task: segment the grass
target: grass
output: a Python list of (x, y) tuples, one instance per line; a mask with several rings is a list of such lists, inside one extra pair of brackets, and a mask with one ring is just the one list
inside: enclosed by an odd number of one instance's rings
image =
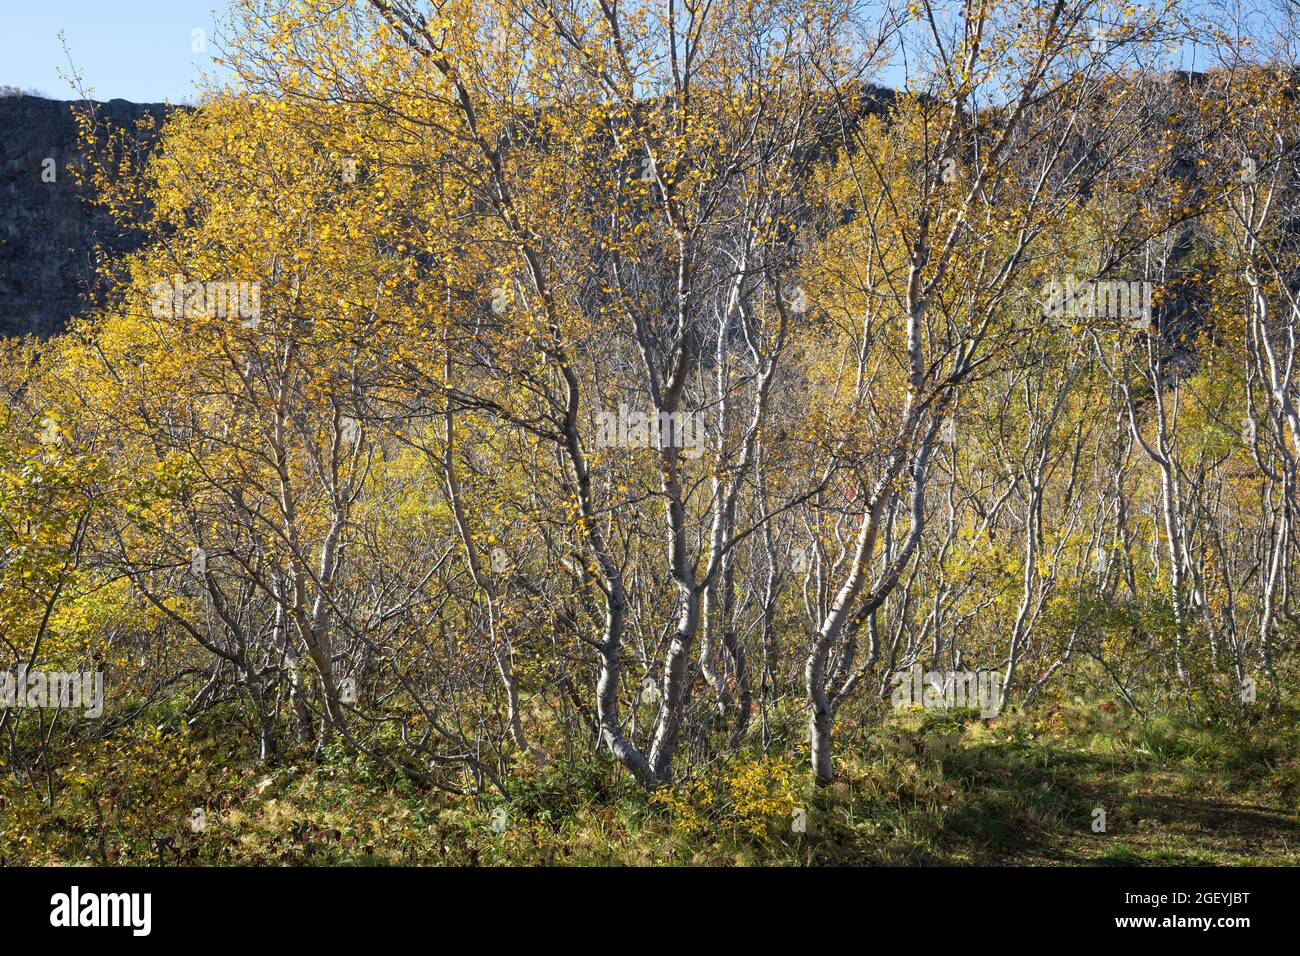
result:
[[(1300, 863), (1300, 736), (1293, 712), (1261, 716), (1252, 723), (1191, 717), (1125, 718), (1112, 706), (1075, 703), (1028, 715), (1010, 714), (987, 722), (966, 714), (925, 711), (899, 714), (841, 744), (835, 784), (814, 791), (803, 768), (753, 755), (679, 781), (671, 791), (646, 795), (604, 758), (548, 768), (517, 779), (509, 796), (463, 797), (425, 791), (361, 758), (334, 753), (320, 762), (305, 755), (269, 768), (224, 757), (210, 739), (156, 740), (140, 782), (119, 761), (120, 780), (106, 767), (81, 765), (53, 811), (8, 782), (0, 792), (0, 824), (8, 849), (3, 863), (453, 865), (696, 865), (989, 864), (1084, 865), (1284, 865)], [(190, 804), (205, 806), (208, 826), (197, 835), (187, 826)], [(1098, 807), (1105, 812), (1105, 832), (1093, 831)]]

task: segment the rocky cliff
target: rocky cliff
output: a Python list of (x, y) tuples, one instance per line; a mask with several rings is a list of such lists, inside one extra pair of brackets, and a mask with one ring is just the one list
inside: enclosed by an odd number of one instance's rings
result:
[[(133, 243), (101, 212), (86, 202), (85, 192), (76, 185), (67, 167), (80, 156), (72, 103), (29, 96), (0, 96), (0, 335), (38, 334), (45, 337), (61, 330), (70, 318), (84, 310), (94, 294), (93, 250), (97, 242), (114, 252), (127, 251)], [(114, 126), (127, 126), (146, 114), (160, 115), (168, 108), (159, 104), (135, 104), (119, 99), (97, 105), (104, 120)]]

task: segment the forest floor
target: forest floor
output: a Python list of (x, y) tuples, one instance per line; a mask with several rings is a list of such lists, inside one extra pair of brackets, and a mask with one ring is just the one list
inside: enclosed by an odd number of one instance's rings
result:
[(835, 784), (817, 791), (807, 785), (806, 767), (754, 755), (709, 767), (659, 794), (646, 794), (606, 760), (556, 761), (547, 769), (515, 772), (509, 795), (459, 796), (421, 788), (380, 763), (342, 753), (288, 755), (267, 767), (222, 749), (218, 727), (170, 733), (156, 725), (127, 733), (117, 744), (76, 753), (61, 774), (53, 811), (28, 787), (0, 786), (0, 828), (6, 863), (330, 865), (444, 864), (747, 865), (1289, 865), (1300, 864), (1300, 723), (1291, 709), (1261, 715), (1249, 722), (1195, 717), (1136, 719), (1113, 707), (1079, 702), (982, 721), (973, 714), (915, 712), (844, 728)]

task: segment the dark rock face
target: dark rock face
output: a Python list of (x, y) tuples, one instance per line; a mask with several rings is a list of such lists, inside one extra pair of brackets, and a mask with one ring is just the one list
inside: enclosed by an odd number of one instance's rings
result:
[[(76, 185), (68, 167), (81, 156), (72, 103), (27, 96), (0, 96), (0, 336), (31, 334), (46, 336), (62, 331), (69, 319), (85, 310), (95, 293), (94, 246), (98, 241), (114, 254), (130, 251), (137, 241), (117, 228), (104, 213), (87, 202), (85, 192)], [(97, 105), (102, 119), (112, 126), (131, 128), (138, 118), (151, 113), (161, 118), (169, 107), (159, 104), (135, 104), (119, 99)]]

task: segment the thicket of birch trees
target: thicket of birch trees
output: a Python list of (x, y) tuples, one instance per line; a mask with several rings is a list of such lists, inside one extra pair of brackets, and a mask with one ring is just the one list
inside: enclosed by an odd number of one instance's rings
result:
[[(455, 791), (509, 790), (516, 773), (606, 752), (647, 789), (729, 754), (780, 753), (829, 783), (843, 748), (863, 748), (902, 671), (996, 672), (1001, 708), (1025, 708), (1064, 693), (1113, 698), (1137, 711), (1266, 707), (1295, 690), (1297, 531), (1300, 125), (1287, 5), (1227, 11), (1218, 24), (1177, 0), (1146, 9), (1078, 0), (876, 3), (848, 0), (368, 0), (240, 0), (225, 55), (237, 79), (156, 131), (104, 129), (86, 108), (87, 175), (123, 225), (147, 237), (138, 255), (103, 263), (114, 293), (58, 340), (7, 343), (0, 436), (0, 624), (11, 666), (104, 670), (109, 702), (99, 723), (15, 710), (0, 719), (14, 779), (44, 788), (63, 735), (99, 735), (169, 699), (190, 715), (229, 708), (260, 758), (332, 742), (391, 763), (422, 783)], [(209, 292), (218, 283), (252, 283), (257, 308), (240, 311)], [(1054, 307), (1046, 289), (1086, 290)], [(1197, 72), (1174, 68), (1197, 50)]]

